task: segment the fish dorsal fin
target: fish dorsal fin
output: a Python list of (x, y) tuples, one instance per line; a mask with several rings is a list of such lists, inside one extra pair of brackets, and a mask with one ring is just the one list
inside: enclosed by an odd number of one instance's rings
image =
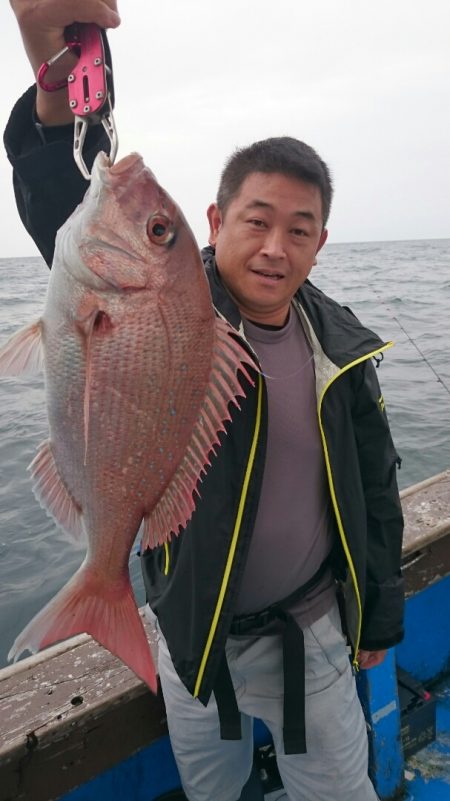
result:
[(144, 524), (142, 544), (143, 548), (154, 547), (170, 539), (173, 533), (178, 534), (180, 529), (185, 527), (195, 508), (194, 494), (200, 495), (196, 485), (210, 464), (209, 455), (220, 442), (219, 433), (225, 431), (224, 422), (231, 419), (228, 406), (231, 402), (239, 408), (237, 396), (246, 396), (237, 374), (239, 370), (253, 386), (254, 382), (244, 364), (258, 371), (257, 365), (247, 351), (236, 339), (236, 334), (228, 323), (217, 318), (212, 368), (203, 403), (185, 454), (172, 479), (154, 509), (144, 517)]
[(35, 457), (28, 468), (31, 474), (34, 495), (42, 507), (71, 538), (78, 542), (84, 542), (86, 537), (82, 519), (81, 509), (69, 493), (59, 474), (51, 448), (51, 444), (48, 440), (41, 444)]
[(40, 320), (20, 330), (10, 338), (0, 350), (0, 377), (32, 375), (42, 370), (44, 362), (44, 356), (42, 344), (42, 324)]

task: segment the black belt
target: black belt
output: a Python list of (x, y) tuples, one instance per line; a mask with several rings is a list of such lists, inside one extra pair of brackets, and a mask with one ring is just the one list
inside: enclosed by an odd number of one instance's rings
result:
[[(281, 625), (283, 656), (284, 695), (283, 706), (283, 735), (285, 754), (306, 753), (305, 720), (305, 655), (303, 631), (289, 611), (292, 606), (305, 597), (319, 582), (329, 567), (331, 559), (327, 557), (311, 579), (287, 597), (257, 613), (237, 616), (232, 620), (230, 634), (235, 635), (258, 634), (263, 635), (270, 632), (259, 631), (277, 619)], [(241, 720), (225, 652), (220, 664), (214, 688), (220, 723), (221, 738), (225, 740), (234, 740), (241, 739)]]

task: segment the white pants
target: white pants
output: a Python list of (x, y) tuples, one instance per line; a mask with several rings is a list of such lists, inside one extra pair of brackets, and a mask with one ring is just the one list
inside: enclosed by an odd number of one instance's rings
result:
[(306, 754), (285, 755), (283, 747), (283, 677), (281, 639), (278, 635), (261, 637), (230, 637), (227, 644), (227, 658), (241, 715), (242, 741), (221, 741), (216, 703), (213, 695), (206, 708), (189, 694), (175, 672), (164, 638), (159, 634), (159, 671), (166, 707), (170, 737), (184, 791), (190, 801), (237, 801), (250, 774), (253, 757), (253, 717), (263, 719), (273, 737), (279, 769), (288, 798), (293, 801), (376, 801), (377, 797), (368, 775), (368, 748), (366, 727), (341, 629), (337, 604), (330, 612), (304, 630), (306, 679)]

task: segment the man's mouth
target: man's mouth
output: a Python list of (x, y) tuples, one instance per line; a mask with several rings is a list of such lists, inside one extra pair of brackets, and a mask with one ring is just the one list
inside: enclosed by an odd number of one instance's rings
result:
[(276, 282), (283, 279), (284, 275), (278, 272), (273, 271), (263, 270), (252, 268), (252, 272), (262, 277)]

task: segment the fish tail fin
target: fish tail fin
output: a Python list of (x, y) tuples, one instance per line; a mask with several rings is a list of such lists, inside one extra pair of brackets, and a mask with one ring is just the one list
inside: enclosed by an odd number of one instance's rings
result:
[(26, 649), (33, 653), (54, 643), (84, 632), (88, 633), (103, 646), (119, 658), (156, 693), (157, 687), (156, 672), (144, 627), (137, 608), (128, 574), (122, 576), (115, 582), (106, 583), (102, 578), (84, 563), (64, 588), (37, 614), (17, 637), (8, 655), (8, 659), (16, 661)]

